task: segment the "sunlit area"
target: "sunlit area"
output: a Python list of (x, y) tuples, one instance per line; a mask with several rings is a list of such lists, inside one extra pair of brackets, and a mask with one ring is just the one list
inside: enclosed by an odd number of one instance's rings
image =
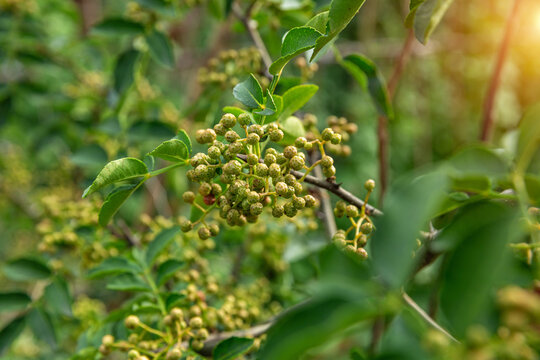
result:
[(0, 360), (540, 360), (540, 0), (0, 0)]

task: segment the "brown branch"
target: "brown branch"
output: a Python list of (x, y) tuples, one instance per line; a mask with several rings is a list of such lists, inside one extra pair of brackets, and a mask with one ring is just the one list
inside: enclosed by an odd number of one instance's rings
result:
[(516, 27), (518, 18), (518, 13), (522, 0), (515, 0), (512, 10), (508, 17), (503, 37), (496, 60), (495, 67), (492, 74), (489, 86), (484, 103), (482, 127), (480, 136), (480, 140), (485, 142), (489, 141), (494, 123), (494, 107), (497, 93), (500, 83), (502, 73), (510, 45), (513, 33)]

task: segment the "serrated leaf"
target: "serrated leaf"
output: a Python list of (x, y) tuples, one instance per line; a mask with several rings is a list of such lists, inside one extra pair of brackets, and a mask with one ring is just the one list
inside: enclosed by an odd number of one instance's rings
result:
[(25, 309), (32, 301), (29, 295), (23, 292), (5, 292), (0, 294), (0, 313), (5, 312), (16, 311)]
[(67, 284), (62, 278), (56, 277), (45, 289), (44, 294), (44, 298), (50, 309), (52, 309), (57, 313), (67, 316), (72, 316), (72, 309), (71, 311), (72, 299)]
[(13, 320), (3, 328), (0, 332), (0, 355), (3, 355), (11, 345), (23, 331), (26, 324), (26, 315), (21, 315)]
[(131, 49), (123, 53), (119, 56), (115, 66), (114, 73), (114, 88), (119, 94), (123, 94), (132, 84), (134, 80), (135, 72), (135, 67), (138, 61), (140, 53), (137, 50)]
[(45, 264), (40, 261), (36, 259), (30, 258), (20, 258), (15, 260), (9, 261), (4, 265), (3, 270), (4, 273), (9, 279), (17, 281), (29, 281), (45, 279), (51, 276), (52, 272)]
[(189, 151), (185, 143), (178, 139), (172, 139), (162, 143), (148, 154), (149, 155), (161, 158), (168, 161), (175, 162), (183, 162), (189, 158)]
[(88, 275), (89, 278), (92, 279), (100, 278), (105, 276), (123, 274), (127, 273), (131, 273), (135, 274), (141, 271), (140, 267), (134, 262), (122, 257), (111, 257), (106, 259), (99, 265), (89, 270)]
[(156, 281), (158, 285), (162, 285), (171, 277), (176, 273), (176, 271), (183, 267), (184, 262), (174, 259), (170, 259), (159, 265), (157, 272)]
[(41, 308), (35, 308), (29, 313), (28, 320), (30, 327), (36, 338), (40, 339), (44, 341), (50, 346), (54, 349), (57, 347), (57, 336), (56, 331), (51, 319), (50, 315)]
[(283, 106), (280, 117), (282, 119), (286, 119), (302, 108), (315, 94), (319, 90), (319, 86), (308, 84), (292, 87), (283, 94), (282, 98), (283, 102)]
[[(442, 19), (444, 15), (454, 0), (425, 0), (410, 11), (414, 14), (414, 23), (413, 25), (416, 37), (421, 43), (425, 44)], [(411, 19), (406, 20), (410, 23)]]
[(249, 108), (254, 109), (261, 108), (264, 101), (263, 92), (261, 86), (252, 73), (248, 78), (248, 79), (236, 85), (233, 90), (233, 94), (236, 99)]
[(280, 127), (284, 133), (284, 137), (282, 141), (281, 140), (282, 145), (292, 145), (297, 138), (305, 136), (305, 130), (301, 120), (298, 117), (291, 116), (280, 122)]
[(227, 339), (220, 342), (215, 348), (213, 352), (213, 360), (232, 360), (236, 359), (247, 352), (252, 347), (254, 340), (250, 338), (232, 337)]
[(112, 17), (105, 19), (99, 23), (93, 26), (92, 32), (101, 34), (110, 35), (136, 35), (140, 34), (145, 30), (142, 24), (124, 18), (118, 17)]
[(344, 58), (344, 63), (345, 67), (357, 80), (361, 86), (365, 86), (366, 84), (362, 79), (358, 77), (356, 70), (360, 71), (366, 76), (367, 85), (367, 89), (377, 109), (379, 114), (392, 120), (394, 114), (386, 86), (386, 83), (382, 75), (374, 63), (365, 56), (353, 54), (355, 55), (350, 55)]
[(164, 33), (154, 30), (146, 36), (146, 41), (149, 47), (150, 53), (153, 59), (163, 66), (170, 68), (174, 67), (175, 63), (173, 48), (171, 43), (168, 37)]
[(119, 291), (127, 291), (134, 292), (145, 291), (149, 291), (150, 289), (144, 281), (138, 277), (132, 274), (122, 274), (112, 279), (107, 285), (107, 289)]
[(176, 137), (177, 138), (185, 144), (188, 150), (188, 155), (191, 156), (192, 150), (192, 143), (190, 138), (184, 129), (180, 129)]
[(140, 183), (120, 187), (114, 190), (108, 195), (103, 204), (99, 212), (98, 222), (101, 226), (106, 227), (109, 222), (126, 200), (133, 194), (135, 190), (139, 187)]
[(148, 168), (143, 162), (138, 159), (132, 158), (121, 158), (123, 159), (116, 160), (109, 163), (103, 168), (94, 181), (91, 186), (86, 189), (83, 194), (83, 198), (84, 198), (96, 191), (108, 185), (118, 182), (142, 177), (148, 174)]
[(254, 113), (256, 114), (264, 116), (269, 116), (274, 115), (277, 109), (276, 110), (276, 105), (274, 101), (273, 97), (269, 90), (267, 90), (267, 94), (264, 108), (262, 111), (256, 112)]
[(280, 74), (285, 66), (291, 59), (304, 52), (315, 47), (317, 41), (323, 34), (314, 28), (307, 26), (302, 26), (290, 30), (284, 37), (281, 49), (281, 57), (270, 65), (269, 72), (274, 75)]
[(365, 0), (333, 0), (330, 6), (328, 18), (327, 32), (325, 36), (320, 37), (318, 40), (311, 58), (313, 60), (324, 47), (329, 43), (342, 31), (343, 31), (365, 2)]
[(146, 253), (146, 263), (149, 265), (153, 264), (154, 261), (159, 254), (171, 243), (174, 238), (180, 231), (180, 226), (174, 226), (164, 230), (160, 232), (148, 246)]
[[(426, 229), (430, 219), (442, 202), (445, 194), (447, 179), (444, 174), (438, 172), (421, 176), (413, 179), (407, 178), (402, 179), (392, 186), (386, 197), (384, 209), (384, 216), (375, 220), (376, 231), (371, 242), (371, 256), (374, 267), (380, 276), (394, 288), (400, 288), (410, 275), (414, 261), (413, 252), (417, 245), (416, 241), (422, 229)], [(414, 211), (411, 211), (411, 204), (414, 204)]]

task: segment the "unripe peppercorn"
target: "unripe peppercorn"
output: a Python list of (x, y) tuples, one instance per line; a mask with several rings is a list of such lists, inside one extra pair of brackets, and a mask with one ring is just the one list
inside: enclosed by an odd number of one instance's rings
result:
[(370, 192), (373, 191), (376, 185), (375, 186), (375, 181), (371, 179), (370, 179), (366, 181), (364, 185), (365, 189)]
[(268, 153), (267, 153), (264, 158), (264, 163), (268, 166), (275, 163), (276, 162), (276, 158), (275, 155)]
[(213, 130), (214, 128), (215, 133), (220, 136), (224, 136), (226, 134), (227, 130), (227, 128), (220, 123), (219, 123), (215, 125), (214, 124)]
[(129, 360), (135, 360), (140, 357), (140, 353), (136, 350), (134, 349), (132, 349), (128, 352), (128, 356)]
[(102, 340), (102, 344), (108, 347), (112, 345), (113, 344), (115, 339), (114, 338), (112, 335), (108, 334), (108, 335), (103, 336)]
[(134, 329), (139, 325), (140, 321), (138, 317), (134, 315), (131, 315), (126, 318), (124, 323), (125, 323), (126, 328), (130, 329)]
[(255, 203), (250, 206), (250, 213), (253, 215), (259, 215), (262, 213), (263, 209), (263, 204), (259, 202)]
[(306, 143), (307, 143), (307, 139), (304, 137), (299, 137), (295, 140), (295, 144), (294, 144), (297, 148), (301, 148), (305, 147)]
[(302, 157), (298, 156), (295, 156), (291, 158), (289, 163), (290, 167), (294, 170), (300, 170), (304, 168), (305, 164), (304, 160)]
[(225, 114), (224, 114), (220, 121), (220, 122), (223, 126), (227, 128), (231, 128), (235, 126), (236, 124), (236, 118), (233, 114), (229, 113)]
[(239, 139), (240, 137), (235, 131), (231, 130), (230, 130), (225, 133), (225, 138), (227, 142), (232, 143), (233, 143)]
[(366, 259), (368, 258), (368, 254), (366, 250), (363, 248), (359, 248), (356, 250), (356, 254), (362, 259)]
[(180, 360), (182, 357), (182, 352), (181, 350), (177, 348), (173, 348), (168, 352), (166, 356), (166, 360)]
[(195, 340), (191, 342), (191, 347), (195, 350), (197, 351), (202, 349), (204, 346), (204, 342), (199, 340)]
[(289, 202), (284, 205), (284, 212), (287, 217), (291, 218), (297, 215), (298, 211), (292, 202)]
[(303, 196), (305, 201), (306, 207), (310, 208), (318, 206), (317, 205), (317, 200), (314, 196), (310, 195)]
[(220, 149), (216, 146), (211, 146), (208, 150), (208, 156), (212, 158), (213, 159), (219, 159), (221, 155), (221, 153)]
[(262, 126), (257, 124), (253, 124), (255, 125), (251, 125), (248, 129), (248, 134), (252, 134), (252, 133), (256, 134), (260, 137), (264, 135), (264, 130)]
[(340, 144), (342, 140), (342, 136), (340, 134), (336, 133), (332, 135), (331, 140), (330, 140), (332, 144), (336, 145)]
[(214, 183), (210, 186), (212, 187), (211, 193), (216, 196), (222, 193), (222, 187), (218, 183)]
[(331, 140), (333, 135), (334, 135), (334, 131), (330, 128), (326, 128), (322, 131), (321, 136), (324, 141), (329, 141)]
[(238, 121), (241, 126), (246, 126), (250, 124), (251, 122), (251, 118), (248, 113), (243, 113), (238, 116)]
[(203, 326), (203, 322), (201, 318), (199, 317), (192, 317), (189, 322), (189, 326), (194, 329), (199, 329)]
[(201, 130), (197, 130), (195, 134), (195, 138), (198, 143), (203, 144), (205, 143), (205, 138), (206, 130), (204, 129), (199, 129)]
[(247, 160), (246, 160), (248, 164), (253, 166), (254, 165), (258, 164), (259, 160), (258, 156), (255, 154), (248, 154), (247, 156)]
[(210, 239), (210, 230), (205, 226), (200, 226), (198, 230), (198, 235), (201, 240), (207, 240), (209, 237)]
[(294, 157), (297, 153), (298, 152), (296, 147), (292, 146), (288, 146), (284, 148), (283, 155), (288, 159), (290, 159)]
[(170, 316), (175, 320), (179, 320), (183, 319), (184, 315), (182, 309), (175, 307), (170, 312)]
[(278, 182), (275, 186), (276, 193), (280, 196), (286, 196), (288, 192), (288, 187), (286, 183), (282, 182)]
[(259, 202), (260, 198), (260, 194), (254, 191), (251, 191), (248, 193), (247, 200), (250, 204), (255, 204), (253, 203)]
[(278, 124), (274, 122), (275, 123), (271, 123), (267, 125), (265, 130), (267, 133), (278, 130), (279, 129)]
[(242, 166), (240, 162), (236, 160), (232, 160), (223, 166), (223, 172), (228, 175), (237, 175), (241, 173)]
[(194, 193), (190, 191), (187, 191), (183, 193), (182, 197), (185, 202), (190, 204), (194, 202), (195, 198), (196, 197)]
[(203, 196), (206, 196), (210, 194), (212, 190), (212, 186), (208, 183), (204, 182), (206, 183), (201, 183), (198, 190), (199, 194)]
[(257, 144), (260, 140), (260, 136), (259, 135), (255, 133), (252, 133), (247, 136), (246, 140), (249, 145), (253, 145)]
[(330, 166), (332, 167), (323, 168), (323, 175), (327, 178), (329, 178), (335, 176), (336, 172), (336, 168), (334, 166)]
[(280, 176), (281, 174), (281, 167), (276, 163), (274, 163), (269, 166), (269, 174), (272, 178), (276, 178)]
[(284, 207), (281, 205), (276, 204), (272, 209), (272, 216), (278, 218), (282, 217), (284, 214)]
[(300, 197), (293, 197), (293, 202), (294, 206), (297, 210), (301, 210), (302, 209), (306, 206), (306, 202), (304, 198)]
[(255, 165), (254, 170), (255, 175), (263, 177), (266, 177), (268, 174), (268, 166), (262, 163), (259, 163)]
[(366, 235), (371, 233), (373, 230), (373, 225), (371, 223), (367, 222), (361, 225), (361, 232)]
[(327, 155), (326, 155), (321, 158), (321, 166), (327, 168), (333, 166), (334, 162), (333, 158)]
[(219, 225), (215, 224), (211, 224), (210, 226), (209, 224), (209, 228), (211, 236), (217, 236), (219, 233)]
[(234, 142), (229, 145), (228, 150), (231, 154), (237, 154), (243, 150), (243, 144), (239, 142)]
[(348, 205), (346, 208), (346, 215), (349, 217), (357, 217), (359, 216), (359, 212), (358, 208), (354, 205)]
[(269, 133), (269, 137), (271, 141), (276, 142), (278, 142), (282, 140), (284, 136), (284, 135), (283, 131), (278, 129)]
[(193, 225), (191, 221), (185, 218), (184, 218), (180, 220), (179, 224), (182, 232), (188, 232), (192, 230), (193, 229)]

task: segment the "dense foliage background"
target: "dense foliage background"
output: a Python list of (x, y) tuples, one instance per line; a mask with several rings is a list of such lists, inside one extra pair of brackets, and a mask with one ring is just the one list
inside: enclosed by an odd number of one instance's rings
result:
[[(0, 355), (7, 359), (175, 359), (172, 349), (179, 345), (182, 358), (249, 359), (538, 359), (540, 350), (540, 288), (538, 266), (540, 242), (540, 109), (537, 105), (540, 91), (540, 4), (534, 1), (446, 0), (405, 1), (283, 0), (138, 0), (134, 1), (60, 0), (0, 0), (0, 346)], [(366, 218), (376, 227), (365, 246), (367, 260), (331, 244), (333, 215), (324, 210), (329, 194), (312, 184), (306, 190), (322, 203), (319, 209), (304, 209), (296, 217), (276, 219), (265, 213), (257, 223), (234, 228), (219, 220), (219, 234), (201, 242), (196, 233), (179, 231), (185, 216), (194, 221), (202, 215), (183, 199), (184, 192), (198, 189), (183, 166), (147, 179), (113, 217), (100, 214), (107, 192), (80, 198), (107, 162), (126, 157), (141, 159), (153, 172), (171, 165), (164, 157), (146, 155), (163, 142), (185, 133), (193, 142), (191, 155), (209, 150), (196, 141), (197, 130), (211, 128), (227, 113), (255, 113), (232, 90), (250, 77), (280, 98), (291, 89), (309, 89), (310, 95), (282, 119), (275, 110), (286, 140), (271, 145), (280, 151), (300, 136), (317, 136), (325, 127), (343, 124), (343, 143), (330, 149), (337, 171), (335, 182), (362, 201), (366, 197), (365, 180), (374, 179), (377, 184), (368, 202), (385, 214)], [(295, 54), (279, 78), (268, 73), (269, 64), (283, 55), (282, 41), (291, 29), (304, 26), (315, 16), (340, 5), (343, 31), (310, 63), (312, 45)], [(481, 128), (491, 113), (495, 122), (482, 140)], [(136, 328), (123, 321), (135, 314), (146, 328)], [(350, 218), (337, 217), (337, 229), (348, 229)], [(170, 322), (190, 330), (178, 337)], [(325, 21), (317, 28), (325, 35), (332, 28)], [(338, 206), (339, 196), (331, 196), (331, 206)], [(298, 47), (303, 38), (293, 38), (293, 46)], [(201, 317), (203, 328), (190, 320)], [(220, 340), (233, 338), (217, 347)]]

